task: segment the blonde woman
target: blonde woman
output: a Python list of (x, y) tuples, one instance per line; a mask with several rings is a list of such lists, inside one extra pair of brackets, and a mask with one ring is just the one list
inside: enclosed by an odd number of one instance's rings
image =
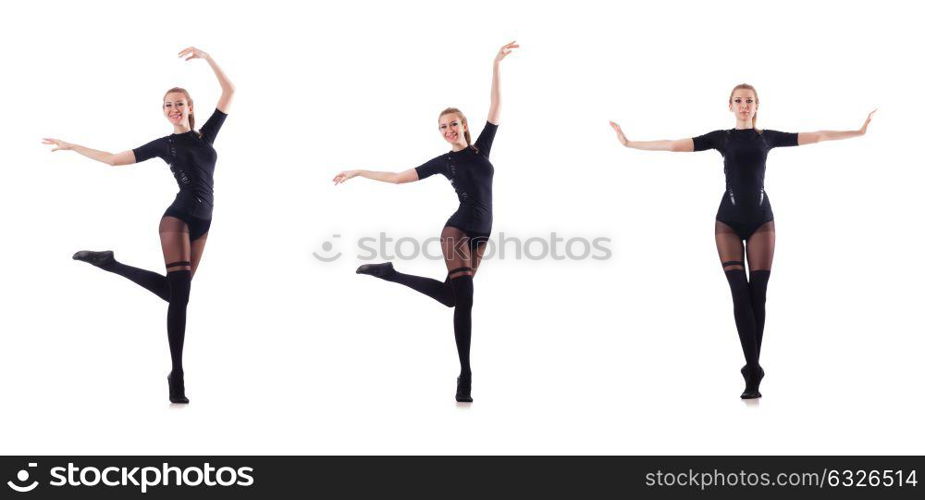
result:
[(195, 119), (198, 114), (190, 94), (183, 88), (172, 88), (163, 96), (162, 111), (174, 132), (134, 149), (114, 154), (47, 137), (43, 143), (54, 146), (52, 151), (69, 150), (111, 166), (129, 165), (157, 157), (168, 163), (180, 190), (160, 220), (159, 232), (167, 276), (117, 262), (112, 251), (79, 251), (72, 257), (127, 278), (168, 302), (167, 326), (172, 368), (169, 377), (169, 398), (172, 403), (187, 404), (182, 358), (186, 321), (186, 312), (193, 276), (201, 260), (211, 223), (213, 203), (213, 174), (217, 157), (213, 143), (226, 118), (235, 88), (210, 54), (190, 46), (177, 55), (188, 60), (201, 59), (207, 62), (216, 76), (222, 91), (215, 109), (199, 130), (195, 130)]
[[(726, 189), (716, 217), (715, 238), (720, 260), (732, 293), (735, 321), (746, 362), (741, 371), (747, 387), (740, 397), (747, 399), (762, 397), (758, 387), (765, 373), (759, 362), (765, 319), (766, 294), (775, 246), (775, 227), (770, 203), (763, 184), (768, 153), (772, 148), (804, 145), (830, 140), (845, 139), (864, 135), (874, 112), (870, 113), (859, 130), (790, 133), (758, 129), (757, 124), (759, 101), (756, 89), (747, 83), (733, 87), (727, 105), (735, 120), (735, 127), (728, 130), (718, 130), (698, 137), (676, 140), (646, 141), (629, 141), (618, 124), (611, 122), (618, 139), (624, 146), (641, 150), (687, 152), (715, 149), (723, 155)], [(746, 255), (749, 269), (748, 277), (745, 270)]]
[(471, 390), (472, 377), (469, 357), (471, 337), (471, 312), (473, 304), (473, 278), (479, 266), (492, 227), (492, 180), (494, 168), (488, 158), (499, 122), (501, 98), (500, 87), (500, 65), (504, 58), (519, 46), (515, 41), (501, 47), (494, 60), (491, 99), (487, 122), (475, 142), (472, 141), (468, 122), (464, 114), (456, 108), (447, 108), (438, 115), (439, 132), (451, 147), (451, 151), (437, 157), (418, 167), (400, 172), (380, 172), (364, 170), (351, 170), (339, 173), (334, 179), (335, 185), (357, 176), (383, 182), (398, 183), (414, 182), (436, 174), (443, 174), (454, 187), (460, 204), (458, 209), (447, 221), (441, 235), (442, 248), (448, 273), (445, 281), (404, 274), (395, 270), (391, 263), (362, 265), (357, 269), (357, 273), (370, 275), (389, 281), (402, 284), (434, 299), (448, 307), (454, 307), (454, 331), (461, 369), (457, 382), (456, 401), (472, 403)]

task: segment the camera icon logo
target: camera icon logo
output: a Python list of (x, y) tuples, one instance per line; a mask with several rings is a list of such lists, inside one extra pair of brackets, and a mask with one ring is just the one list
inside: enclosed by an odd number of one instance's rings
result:
[[(10, 488), (17, 492), (23, 493), (24, 492), (30, 492), (38, 486), (38, 481), (34, 481), (30, 484), (24, 485), (17, 484), (17, 482), (25, 484), (30, 479), (30, 474), (28, 469), (21, 469), (16, 476), (16, 482), (12, 481), (8, 481), (7, 484)], [(37, 468), (37, 463), (28, 463), (28, 468)]]
[(342, 256), (341, 252), (331, 255), (330, 253), (334, 248), (334, 244), (332, 240), (336, 240), (342, 236), (339, 234), (333, 234), (332, 239), (323, 243), (322, 248), (323, 252), (319, 254), (318, 252), (312, 252), (313, 256), (319, 261), (327, 263), (332, 262), (338, 259)]

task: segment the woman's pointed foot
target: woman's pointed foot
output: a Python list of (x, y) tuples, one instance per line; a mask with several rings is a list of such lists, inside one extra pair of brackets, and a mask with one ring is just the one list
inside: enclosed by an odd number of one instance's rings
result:
[(456, 401), (469, 403), (473, 402), (471, 395), (471, 385), (472, 383), (471, 374), (458, 376), (457, 379), (457, 389), (455, 397)]
[(359, 266), (356, 271), (357, 274), (366, 274), (380, 278), (388, 277), (396, 272), (391, 262), (388, 262), (380, 264), (367, 264)]
[(178, 404), (188, 404), (189, 400), (185, 395), (185, 388), (183, 372), (179, 372), (171, 371), (168, 377), (169, 389), (169, 399), (171, 403)]
[(760, 383), (764, 375), (764, 370), (758, 365), (752, 369), (748, 364), (742, 367), (741, 372), (746, 383), (745, 391), (739, 396), (743, 399), (752, 399), (761, 398), (762, 396), (759, 390)]
[(80, 260), (104, 269), (115, 263), (114, 252), (110, 250), (97, 252), (97, 251), (82, 250), (75, 253), (72, 257), (75, 260)]

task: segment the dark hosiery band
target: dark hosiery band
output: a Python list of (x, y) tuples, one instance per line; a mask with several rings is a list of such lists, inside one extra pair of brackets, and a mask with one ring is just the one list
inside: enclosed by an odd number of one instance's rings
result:
[(473, 269), (469, 267), (459, 267), (448, 271), (448, 275), (450, 275), (457, 272), (469, 271), (473, 271)]
[(743, 266), (744, 268), (744, 261), (725, 261), (727, 262), (722, 262), (722, 266), (724, 267), (731, 266)]
[(178, 261), (172, 263), (166, 264), (166, 268), (181, 266), (190, 266), (192, 262), (188, 261)]

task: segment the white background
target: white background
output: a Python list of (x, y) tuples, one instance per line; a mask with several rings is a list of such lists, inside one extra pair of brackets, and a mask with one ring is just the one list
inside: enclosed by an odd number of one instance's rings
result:
[[(246, 4), (162, 1), (143, 7), (122, 2), (24, 2), (4, 14), (1, 136), (3, 147), (0, 348), (0, 453), (12, 454), (76, 453), (313, 454), (503, 453), (636, 454), (923, 453), (921, 382), (923, 281), (920, 136), (923, 111), (919, 21), (901, 2), (554, 2), (346, 2), (314, 4), (265, 1)], [(436, 131), (437, 111), (452, 105), (466, 110), (477, 135), (488, 107), (491, 62), (498, 47), (515, 38), (523, 47), (503, 62), (504, 109), (491, 157), (495, 168), (495, 235), (611, 237), (614, 258), (604, 262), (486, 260), (476, 280), (473, 348), (474, 405), (453, 403), (457, 365), (450, 310), (397, 285), (354, 275), (356, 238), (380, 233), (421, 238), (436, 236), (457, 202), (444, 178), (399, 187), (358, 179), (335, 188), (329, 180), (343, 168), (400, 170), (418, 165), (448, 149)], [(214, 223), (190, 303), (185, 360), (189, 407), (167, 405), (166, 304), (123, 279), (70, 259), (76, 249), (113, 249), (126, 264), (163, 271), (156, 224), (175, 193), (174, 179), (160, 160), (113, 169), (66, 151), (52, 154), (39, 141), (47, 135), (114, 152), (134, 147), (172, 131), (159, 112), (163, 91), (176, 84), (190, 89), (202, 124), (220, 89), (204, 61), (181, 62), (174, 55), (189, 44), (211, 52), (240, 90), (219, 139)], [(732, 85), (745, 81), (759, 88), (761, 127), (790, 131), (857, 128), (873, 107), (881, 109), (864, 138), (771, 152), (766, 184), (776, 215), (778, 236), (762, 361), (767, 373), (759, 404), (741, 402), (740, 353), (728, 290), (714, 249), (713, 220), (723, 189), (722, 159), (715, 151), (686, 155), (628, 150), (618, 145), (606, 121), (619, 120), (631, 139), (683, 138), (734, 125), (725, 103)], [(421, 258), (396, 264), (399, 270), (442, 278), (443, 263)], [(311, 257), (335, 233), (343, 258), (325, 265)]]

